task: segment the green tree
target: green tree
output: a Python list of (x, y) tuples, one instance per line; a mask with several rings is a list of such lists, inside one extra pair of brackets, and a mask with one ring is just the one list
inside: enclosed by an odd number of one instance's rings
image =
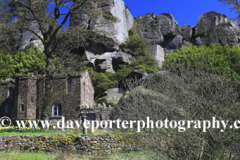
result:
[(92, 69), (89, 69), (90, 76), (95, 90), (95, 97), (96, 97), (104, 92), (110, 88), (113, 88), (117, 86), (118, 82), (118, 80), (114, 79), (112, 79), (113, 74), (111, 73), (99, 73), (95, 71), (91, 68)]
[[(70, 17), (74, 15), (91, 14), (91, 24), (94, 24), (103, 15), (105, 21), (117, 21), (117, 19), (110, 15), (104, 16), (106, 11), (99, 10), (96, 6), (92, 6), (89, 0), (16, 0), (0, 0), (0, 39), (0, 48), (3, 48), (7, 52), (12, 53), (16, 50), (20, 50), (23, 44), (22, 43), (23, 33), (27, 31), (31, 33), (39, 39), (43, 46), (43, 52), (46, 58), (45, 59), (46, 66), (42, 72), (49, 75), (45, 77), (45, 96), (50, 98), (53, 79), (53, 74), (59, 69), (55, 65), (57, 55), (59, 59), (57, 60), (69, 68), (64, 71), (71, 71), (77, 68), (79, 69), (82, 64), (78, 55), (71, 54), (71, 50), (74, 48), (85, 47), (88, 41), (94, 39), (98, 40), (102, 37), (95, 34), (96, 32), (82, 28), (67, 27), (67, 22)], [(43, 103), (42, 110), (42, 116), (46, 115), (46, 110), (50, 105), (47, 101)], [(104, 3), (110, 0), (95, 0), (94, 3)], [(19, 65), (20, 71), (24, 71), (22, 65)], [(38, 29), (30, 26), (34, 24)], [(104, 35), (108, 33), (100, 33)], [(13, 18), (17, 18), (14, 21)]]
[(158, 71), (157, 64), (156, 60), (153, 58), (148, 49), (148, 42), (143, 38), (141, 36), (136, 30), (134, 27), (133, 27), (130, 32), (129, 36), (121, 47), (122, 49), (133, 56), (133, 58), (134, 58), (132, 63), (128, 65), (124, 65), (120, 66), (123, 67), (115, 73), (115, 75), (117, 78), (119, 80), (124, 77), (132, 71), (138, 69), (142, 69), (146, 71), (148, 73), (154, 73)]
[(33, 47), (31, 47), (29, 48), (19, 52), (17, 51), (12, 54), (4, 52), (5, 51), (0, 51), (0, 79), (13, 78), (20, 74), (39, 74), (43, 73), (46, 66), (45, 58), (46, 60), (46, 58), (44, 53), (38, 50), (33, 49)]

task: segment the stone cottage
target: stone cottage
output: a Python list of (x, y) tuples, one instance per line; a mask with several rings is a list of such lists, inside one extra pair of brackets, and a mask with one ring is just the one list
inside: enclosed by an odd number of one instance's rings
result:
[[(6, 116), (11, 118), (18, 119), (41, 119), (41, 108), (43, 105), (43, 98), (48, 98), (49, 105), (47, 108), (47, 114), (44, 116), (49, 119), (53, 120), (61, 119), (61, 117), (65, 117), (66, 120), (79, 120), (81, 112), (81, 108), (91, 108), (94, 102), (94, 90), (88, 71), (82, 72), (76, 72), (68, 74), (55, 74), (53, 77), (53, 85), (50, 97), (43, 97), (45, 90), (45, 86), (44, 77), (30, 76), (20, 76), (15, 79), (9, 79), (1, 82), (0, 93), (0, 117)], [(99, 115), (96, 111), (88, 113), (88, 119), (98, 119)]]

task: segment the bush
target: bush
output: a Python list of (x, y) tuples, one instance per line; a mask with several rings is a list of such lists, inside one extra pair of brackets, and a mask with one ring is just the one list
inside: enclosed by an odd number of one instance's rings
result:
[(44, 53), (43, 53), (38, 50), (36, 50), (32, 47), (25, 50), (19, 52), (17, 51), (13, 53), (7, 53), (2, 50), (1, 52), (0, 50), (0, 79), (13, 78), (18, 75), (21, 74), (38, 74), (42, 72), (45, 68), (46, 64), (46, 60), (45, 62), (46, 57)]
[(195, 68), (201, 67), (208, 71), (216, 71), (225, 72), (227, 73), (229, 77), (239, 77), (240, 73), (240, 52), (239, 48), (238, 48), (234, 46), (232, 47), (228, 45), (222, 46), (219, 45), (217, 46), (213, 44), (209, 47), (203, 46), (197, 47), (199, 46), (191, 46), (184, 49), (176, 50), (172, 53), (171, 53), (166, 56), (166, 60), (164, 61), (163, 66), (167, 69), (173, 72), (179, 72), (181, 64), (186, 64), (186, 67)]
[[(213, 125), (213, 116), (218, 120), (227, 120), (228, 124), (232, 124), (239, 119), (240, 109), (238, 84), (240, 79), (236, 78), (229, 79), (227, 74), (207, 72), (201, 68), (187, 68), (183, 65), (179, 65), (179, 76), (175, 75), (170, 72), (166, 72), (163, 74), (156, 74), (143, 83), (138, 87), (134, 88), (130, 88), (130, 92), (126, 93), (120, 100), (111, 113), (110, 117), (112, 120), (121, 119), (135, 121), (140, 120), (146, 123), (151, 122), (145, 117), (149, 117), (156, 125), (159, 120), (163, 122), (160, 128), (153, 125), (153, 127), (145, 125), (145, 128), (141, 130), (141, 135), (153, 146), (151, 155), (152, 159), (163, 159), (158, 156), (163, 155), (169, 159), (183, 159), (190, 160), (197, 159), (201, 160), (214, 159), (230, 159), (235, 156), (239, 160), (240, 150), (239, 151), (240, 138), (239, 130), (226, 127), (224, 131), (223, 126), (217, 127), (212, 126), (206, 130), (208, 132), (203, 132), (203, 127), (202, 122), (208, 120)], [(199, 121), (199, 125), (195, 124), (187, 128), (187, 123), (178, 123), (182, 120)], [(177, 121), (175, 128), (167, 127), (170, 125), (163, 124), (166, 119), (170, 122)], [(146, 153), (147, 149), (143, 147), (142, 151)], [(132, 81), (126, 85), (133, 86)], [(133, 129), (137, 129), (136, 125)], [(131, 131), (130, 127), (127, 131)]]
[(133, 28), (130, 32), (129, 36), (121, 47), (127, 50), (127, 52), (133, 56), (134, 58), (133, 62), (129, 65), (123, 66), (122, 70), (118, 71), (120, 72), (124, 72), (127, 71), (128, 73), (136, 69), (142, 69), (146, 71), (148, 73), (154, 73), (158, 71), (157, 67), (157, 63), (150, 53), (151, 52), (147, 49), (148, 44), (140, 35), (140, 34), (136, 32), (135, 28)]
[[(118, 83), (118, 81), (111, 77), (114, 75), (111, 73), (99, 73), (95, 71), (91, 68), (87, 68), (89, 72), (91, 79), (92, 82), (94, 87), (95, 93), (95, 97), (106, 91), (107, 89), (116, 87)], [(86, 69), (85, 67), (84, 70)]]

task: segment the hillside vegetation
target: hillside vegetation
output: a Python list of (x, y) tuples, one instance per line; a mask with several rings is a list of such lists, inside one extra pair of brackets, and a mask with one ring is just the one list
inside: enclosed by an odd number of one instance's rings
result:
[(205, 46), (190, 46), (184, 49), (176, 50), (172, 53), (167, 55), (163, 65), (166, 69), (171, 71), (175, 73), (179, 72), (180, 68), (180, 67), (183, 63), (187, 67), (192, 68), (196, 68), (201, 67), (208, 71), (212, 72), (213, 71), (226, 72), (229, 76), (230, 77), (239, 77), (240, 71), (240, 49), (234, 46), (224, 45), (226, 46), (217, 45), (217, 46), (213, 44), (209, 47)]

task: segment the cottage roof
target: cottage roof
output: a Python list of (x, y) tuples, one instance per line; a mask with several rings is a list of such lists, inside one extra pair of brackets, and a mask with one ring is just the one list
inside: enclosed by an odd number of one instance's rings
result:
[[(84, 70), (86, 71), (77, 72), (65, 73), (58, 73), (53, 75), (53, 78), (66, 78), (67, 76), (76, 77), (82, 76), (85, 72), (88, 72), (88, 70)], [(19, 74), (17, 78), (24, 77), (38, 77), (38, 79), (41, 79), (47, 76), (46, 74), (42, 76), (32, 75), (28, 76), (30, 75), (23, 74)], [(1, 84), (5, 84), (10, 83), (10, 82), (15, 83), (16, 79), (4, 79), (6, 80), (2, 80), (1, 83)]]
[(11, 83), (9, 82), (15, 83), (15, 79), (4, 79), (6, 80), (2, 80), (1, 83), (4, 84)]

